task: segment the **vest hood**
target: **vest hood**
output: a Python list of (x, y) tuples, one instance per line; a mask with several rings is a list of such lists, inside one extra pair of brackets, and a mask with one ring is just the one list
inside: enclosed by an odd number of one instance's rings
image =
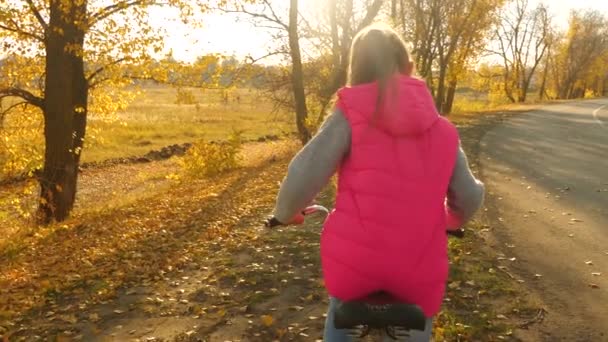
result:
[(348, 110), (356, 109), (373, 124), (390, 134), (394, 136), (417, 135), (424, 133), (440, 118), (432, 98), (424, 81), (404, 75), (400, 75), (392, 77), (387, 84), (383, 102), (377, 106), (378, 88), (378, 83), (376, 82), (341, 88), (338, 92), (338, 102)]

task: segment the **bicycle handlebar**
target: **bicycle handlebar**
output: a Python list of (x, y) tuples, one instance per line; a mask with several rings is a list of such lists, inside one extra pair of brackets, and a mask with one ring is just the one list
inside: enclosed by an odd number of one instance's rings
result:
[[(325, 207), (321, 205), (312, 205), (305, 208), (301, 213), (304, 217), (318, 212), (322, 212), (329, 215), (329, 210)], [(281, 222), (275, 217), (271, 217), (265, 222), (265, 226), (269, 228), (280, 226), (285, 224)], [(458, 238), (464, 238), (465, 233), (464, 229), (460, 228), (456, 230), (448, 230), (446, 231), (448, 235)]]

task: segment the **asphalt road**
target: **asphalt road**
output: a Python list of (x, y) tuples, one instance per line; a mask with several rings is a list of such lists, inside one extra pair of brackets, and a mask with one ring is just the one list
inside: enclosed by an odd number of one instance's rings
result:
[(517, 115), (490, 131), (483, 139), (481, 153), (482, 175), (488, 187), (488, 201), (496, 219), (494, 233), (501, 250), (518, 259), (513, 264), (514, 272), (525, 281), (525, 285), (539, 298), (547, 310), (544, 321), (530, 328), (536, 331), (524, 340), (557, 341), (608, 341), (608, 99), (598, 99), (549, 105), (527, 113)]

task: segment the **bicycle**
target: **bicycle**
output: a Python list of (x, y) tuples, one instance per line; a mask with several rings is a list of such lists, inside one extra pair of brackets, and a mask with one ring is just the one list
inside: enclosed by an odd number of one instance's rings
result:
[[(383, 331), (392, 339), (396, 341), (407, 339), (412, 330), (425, 331), (426, 318), (421, 308), (414, 304), (400, 302), (389, 293), (381, 291), (379, 292), (371, 293), (357, 300), (345, 302), (339, 300), (334, 315), (334, 324), (337, 329), (344, 329), (349, 331), (349, 335), (355, 340), (364, 338), (375, 330)], [(311, 205), (302, 211), (303, 217), (319, 212), (329, 215), (329, 210), (321, 205)], [(271, 217), (265, 223), (266, 227), (270, 228), (282, 225), (275, 217)], [(465, 233), (463, 229), (448, 231), (447, 234), (457, 238), (463, 238)]]

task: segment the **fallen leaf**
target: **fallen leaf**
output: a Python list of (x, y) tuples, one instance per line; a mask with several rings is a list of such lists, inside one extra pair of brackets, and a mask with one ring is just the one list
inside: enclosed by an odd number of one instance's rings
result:
[(113, 311), (115, 314), (120, 314), (124, 313), (124, 311), (119, 309), (117, 309)]
[(78, 321), (77, 317), (75, 315), (71, 314), (72, 315), (60, 315), (59, 318), (63, 321), (73, 324), (77, 323)]
[(274, 318), (270, 315), (262, 315), (261, 318), (261, 320), (264, 326), (269, 327), (274, 324)]
[(498, 314), (496, 317), (499, 319), (507, 319), (507, 318), (506, 316), (502, 314)]
[(279, 339), (283, 339), (281, 338), (287, 333), (287, 329), (276, 329), (276, 335)]
[(453, 282), (452, 282), (448, 284), (448, 288), (453, 289), (459, 289), (460, 287), (461, 282), (459, 281), (455, 281)]
[(90, 315), (89, 313), (88, 319), (92, 322), (96, 322), (100, 320), (100, 318), (98, 314), (96, 313), (91, 313)]

